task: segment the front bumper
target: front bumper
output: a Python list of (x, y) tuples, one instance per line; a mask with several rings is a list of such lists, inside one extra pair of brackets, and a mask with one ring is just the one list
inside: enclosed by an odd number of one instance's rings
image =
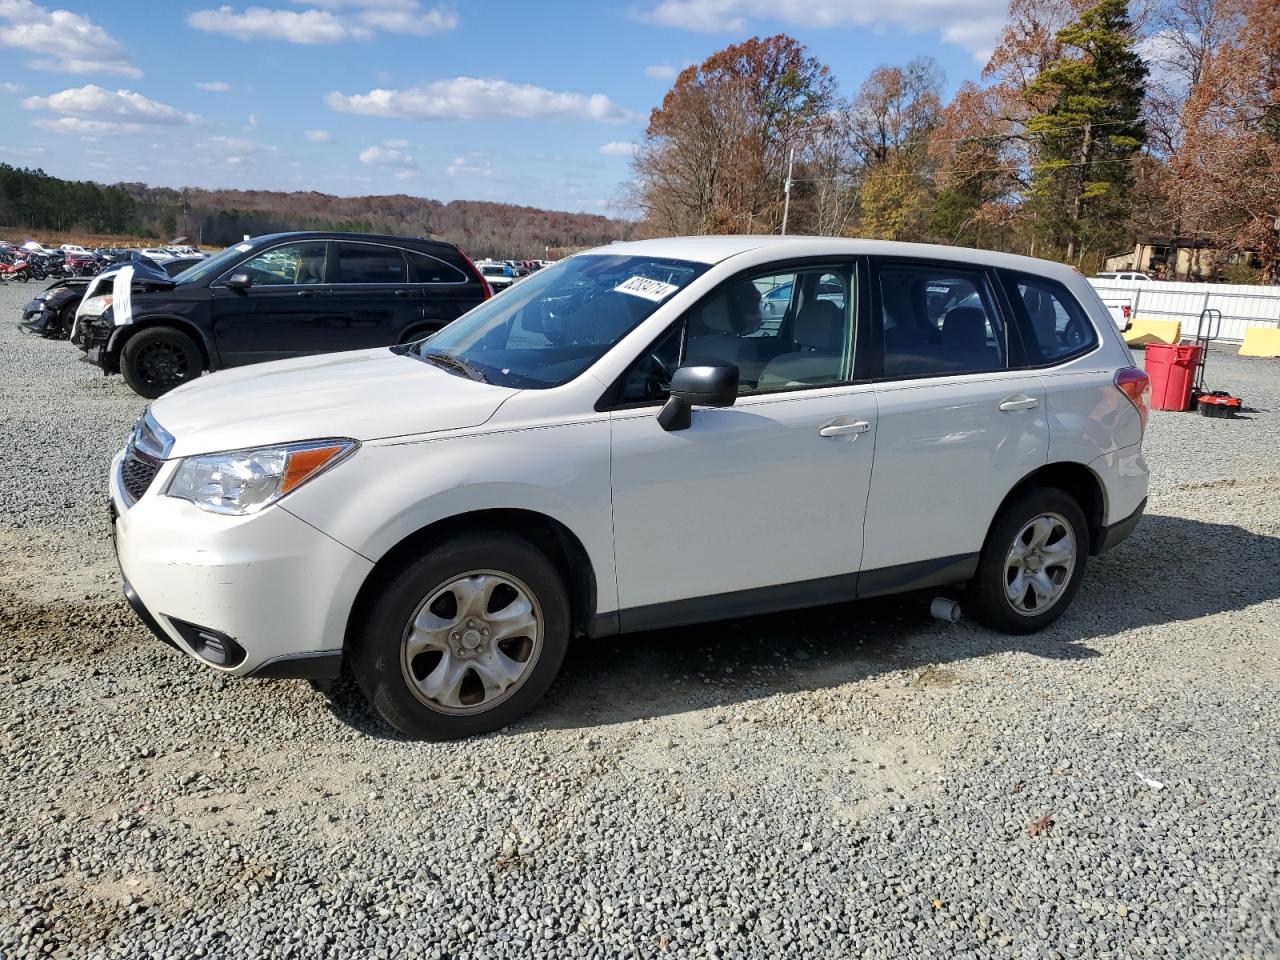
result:
[(58, 331), (57, 323), (58, 312), (48, 307), (43, 300), (33, 300), (27, 303), (23, 310), (22, 318), (18, 325), (19, 329), (24, 332), (46, 336), (54, 336)]
[(277, 506), (246, 517), (229, 517), (204, 512), (189, 502), (159, 495), (176, 465), (166, 461), (145, 493), (132, 505), (121, 478), (122, 451), (112, 463), (110, 489), (116, 552), (130, 603), (156, 636), (217, 672), (237, 676), (302, 677), (320, 679), (336, 676), (340, 666), (348, 617), (359, 590), (374, 564)]

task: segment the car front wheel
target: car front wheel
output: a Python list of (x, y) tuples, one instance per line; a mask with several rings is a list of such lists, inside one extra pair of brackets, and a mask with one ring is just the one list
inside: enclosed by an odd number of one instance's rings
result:
[(982, 624), (1006, 633), (1019, 634), (1032, 633), (1049, 625), (1064, 613), (1078, 590), (1085, 571), (1089, 547), (1089, 535), (1084, 515), (1077, 501), (1063, 490), (1048, 487), (1028, 489), (1011, 500), (996, 518), (981, 555), (978, 570), (968, 586), (965, 606)]
[(202, 355), (196, 343), (184, 333), (170, 327), (153, 327), (137, 333), (128, 340), (121, 352), (120, 370), (125, 380), (135, 392), (149, 399), (153, 399), (199, 376), (203, 371)]
[(351, 663), (356, 680), (372, 705), (389, 724), (407, 735), (433, 740), (456, 739), (492, 731), (518, 720), (541, 699), (559, 671), (569, 640), (570, 612), (565, 586), (554, 566), (529, 542), (509, 534), (489, 532), (460, 536), (436, 546), (392, 576), (374, 596), (352, 636)]

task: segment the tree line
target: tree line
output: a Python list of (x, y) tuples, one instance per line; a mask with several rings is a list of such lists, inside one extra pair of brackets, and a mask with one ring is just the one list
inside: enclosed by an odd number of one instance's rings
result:
[(444, 202), (405, 195), (342, 197), (313, 192), (249, 191), (157, 188), (138, 183), (107, 185), (58, 179), (41, 171), (0, 164), (0, 225), (18, 231), (53, 231), (136, 237), (165, 241), (181, 235), (206, 246), (224, 246), (249, 236), (284, 231), (314, 229), (431, 237), (453, 241), (473, 257), (558, 258), (568, 252), (621, 239), (633, 229), (629, 223), (597, 215), (561, 212), (508, 204), (473, 201)]
[(651, 115), (633, 163), (632, 197), (648, 234), (753, 233), (790, 232), (946, 243), (1019, 252), (1066, 260), (1089, 272), (1142, 236), (1181, 237), (1217, 249), (1222, 258), (1254, 263), (1254, 278), (1280, 278), (1280, 5), (1274, 0), (1151, 0), (1132, 15), (1127, 0), (1011, 0), (1006, 26), (978, 82), (965, 82), (944, 102), (945, 76), (930, 57), (876, 67), (851, 97), (840, 97), (832, 72), (795, 39), (780, 35), (737, 43), (684, 70)]

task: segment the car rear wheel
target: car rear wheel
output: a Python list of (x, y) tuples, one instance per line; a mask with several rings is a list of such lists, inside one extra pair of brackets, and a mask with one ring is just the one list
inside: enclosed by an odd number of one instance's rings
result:
[(356, 680), (372, 705), (389, 724), (407, 735), (432, 740), (457, 739), (491, 731), (517, 721), (541, 699), (559, 671), (569, 641), (570, 608), (561, 576), (543, 554), (527, 541), (501, 532), (466, 534), (438, 545), (391, 577), (374, 596), (352, 636), (351, 664)]
[(981, 555), (978, 570), (968, 586), (965, 607), (979, 622), (1004, 633), (1023, 634), (1041, 630), (1059, 618), (1070, 604), (1083, 579), (1089, 550), (1089, 535), (1084, 515), (1076, 499), (1061, 489), (1046, 487), (1026, 490), (1008, 503), (994, 522)]
[(170, 327), (153, 327), (137, 333), (127, 341), (121, 353), (120, 370), (125, 380), (135, 392), (149, 399), (156, 398), (180, 385), (198, 377), (203, 371), (202, 355), (196, 343), (185, 333)]

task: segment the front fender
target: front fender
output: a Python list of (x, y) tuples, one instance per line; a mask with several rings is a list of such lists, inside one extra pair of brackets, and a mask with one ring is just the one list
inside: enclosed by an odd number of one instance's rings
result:
[(609, 420), (604, 416), (565, 424), (400, 442), (381, 441), (365, 444), (353, 457), (287, 496), (279, 505), (375, 563), (408, 536), (437, 522), (472, 512), (498, 509), (530, 511), (559, 521), (577, 537), (589, 557), (597, 583), (597, 613), (617, 609), (609, 471)]

